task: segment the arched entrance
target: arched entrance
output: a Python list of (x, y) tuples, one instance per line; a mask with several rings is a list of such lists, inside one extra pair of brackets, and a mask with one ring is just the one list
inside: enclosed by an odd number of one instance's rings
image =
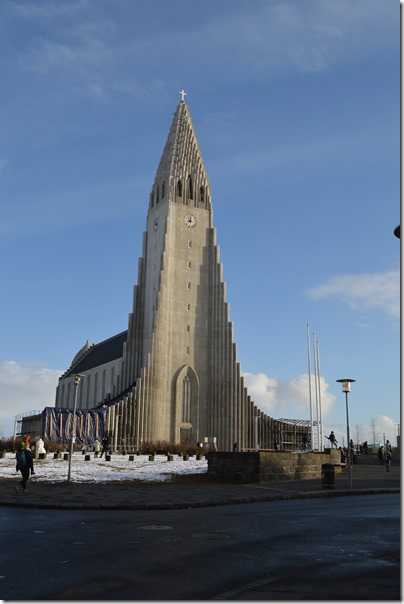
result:
[(199, 384), (197, 376), (194, 370), (188, 365), (184, 365), (178, 371), (174, 379), (174, 390), (175, 412), (173, 413), (175, 442), (186, 444), (196, 443), (199, 438)]

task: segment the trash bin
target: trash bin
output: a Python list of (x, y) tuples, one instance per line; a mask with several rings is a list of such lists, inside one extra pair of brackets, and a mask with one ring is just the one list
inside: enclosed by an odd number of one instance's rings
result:
[(335, 489), (335, 471), (334, 464), (330, 463), (322, 464), (322, 489)]

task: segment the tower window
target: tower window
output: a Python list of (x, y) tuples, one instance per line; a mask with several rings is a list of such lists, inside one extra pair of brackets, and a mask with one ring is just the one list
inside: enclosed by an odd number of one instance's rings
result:
[(182, 183), (180, 179), (177, 184), (177, 193), (178, 197), (182, 197)]
[(188, 248), (192, 248), (192, 240), (191, 240), (189, 241), (188, 242)]
[(163, 182), (162, 185), (162, 199), (164, 199), (165, 195), (165, 182)]
[(187, 325), (186, 328), (187, 333), (190, 333), (191, 329), (190, 325)]
[(156, 204), (160, 203), (159, 202), (159, 185), (157, 185), (157, 189)]
[(188, 178), (188, 198), (192, 200), (193, 198), (193, 190), (192, 179), (190, 175)]
[(191, 261), (188, 261), (187, 265), (188, 269), (191, 269)]
[(190, 311), (191, 309), (191, 305), (189, 302), (187, 305), (187, 310)]
[(204, 188), (202, 185), (200, 188), (200, 202), (204, 202)]
[(186, 348), (186, 354), (189, 355), (190, 353), (190, 348), (188, 345)]
[(191, 287), (191, 282), (188, 282), (187, 285), (187, 289), (189, 289), (190, 291)]
[(187, 374), (184, 378), (182, 385), (182, 422), (190, 422), (191, 418), (191, 383)]

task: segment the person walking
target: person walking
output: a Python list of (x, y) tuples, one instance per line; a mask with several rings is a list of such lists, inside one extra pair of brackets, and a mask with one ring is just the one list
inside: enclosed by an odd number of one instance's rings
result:
[(383, 465), (383, 459), (384, 455), (383, 446), (381, 445), (378, 450), (378, 453), (377, 453), (379, 460), (380, 465)]
[(338, 444), (338, 443), (335, 436), (334, 431), (331, 431), (330, 435), (325, 437), (331, 442), (331, 446), (333, 449), (334, 445), (336, 449)]
[(102, 449), (100, 457), (102, 459), (104, 452), (106, 457), (109, 447), (109, 439), (108, 435), (105, 435), (102, 440)]
[(390, 472), (390, 466), (392, 462), (392, 456), (391, 451), (387, 450), (386, 449), (385, 457), (386, 471)]
[(21, 486), (23, 490), (23, 494), (26, 494), (27, 490), (27, 484), (29, 480), (31, 473), (31, 476), (35, 474), (33, 463), (33, 459), (31, 450), (30, 450), (28, 441), (29, 437), (27, 439), (22, 441), (20, 450), (16, 454), (16, 470), (21, 472), (22, 479), (14, 488), (17, 495), (19, 492), (19, 487)]

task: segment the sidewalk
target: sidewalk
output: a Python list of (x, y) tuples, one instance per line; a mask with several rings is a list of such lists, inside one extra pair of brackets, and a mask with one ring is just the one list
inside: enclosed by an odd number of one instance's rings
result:
[(365, 460), (353, 466), (352, 479), (352, 490), (349, 490), (348, 474), (335, 474), (335, 489), (326, 489), (322, 487), (321, 473), (318, 479), (256, 484), (241, 484), (216, 480), (204, 474), (179, 476), (172, 482), (149, 482), (133, 481), (100, 483), (34, 482), (29, 483), (27, 494), (16, 494), (13, 489), (18, 479), (0, 479), (0, 505), (49, 509), (79, 509), (83, 510), (110, 509), (138, 509), (142, 510), (165, 509), (177, 509), (248, 503), (297, 498), (306, 498), (400, 492), (400, 464), (393, 465), (387, 473), (385, 466)]

